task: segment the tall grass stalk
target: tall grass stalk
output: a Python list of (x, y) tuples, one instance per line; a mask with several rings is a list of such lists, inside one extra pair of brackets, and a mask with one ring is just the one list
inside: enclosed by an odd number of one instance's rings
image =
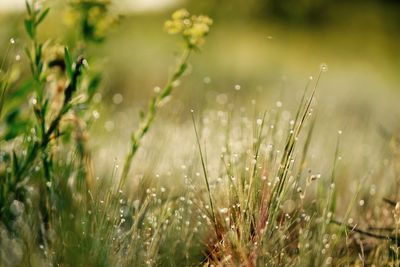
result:
[(214, 203), (213, 203), (209, 180), (207, 168), (204, 155), (202, 149), (198, 132), (194, 115), (194, 111), (191, 111), (192, 120), (196, 139), (196, 141), (200, 155), (202, 169), (205, 182), (211, 211), (211, 217), (215, 230), (215, 231), (218, 236), (218, 230), (216, 218), (215, 214)]

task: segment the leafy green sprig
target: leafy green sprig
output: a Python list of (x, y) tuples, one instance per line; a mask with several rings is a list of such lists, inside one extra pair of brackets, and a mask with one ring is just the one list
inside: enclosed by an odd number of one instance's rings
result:
[(120, 181), (119, 188), (124, 185), (130, 170), (132, 161), (140, 145), (141, 141), (151, 126), (161, 105), (171, 94), (177, 82), (184, 74), (188, 67), (188, 61), (193, 50), (199, 50), (199, 47), (204, 44), (204, 38), (208, 33), (213, 22), (208, 16), (191, 16), (189, 12), (185, 9), (180, 9), (173, 13), (170, 20), (167, 20), (164, 25), (166, 30), (169, 34), (178, 34), (182, 36), (184, 41), (184, 49), (180, 59), (173, 73), (171, 74), (162, 90), (156, 93), (151, 99), (148, 104), (147, 113), (141, 113), (139, 127), (131, 136), (131, 144), (130, 149), (125, 159)]

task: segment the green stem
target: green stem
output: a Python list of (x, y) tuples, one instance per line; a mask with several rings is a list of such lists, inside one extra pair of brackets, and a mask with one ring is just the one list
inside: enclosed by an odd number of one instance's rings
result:
[[(38, 154), (41, 150), (46, 159), (43, 163), (47, 161), (46, 150), (51, 140), (51, 137), (59, 125), (63, 116), (69, 111), (71, 107), (70, 103), (72, 95), (76, 90), (78, 85), (78, 80), (82, 72), (83, 64), (83, 59), (80, 58), (76, 61), (76, 65), (73, 77), (69, 84), (65, 90), (69, 94), (65, 96), (65, 100), (61, 109), (54, 120), (50, 123), (46, 132), (45, 127), (44, 115), (38, 115), (42, 112), (35, 112), (39, 123), (42, 130), (42, 136), (40, 141), (36, 141), (32, 147), (25, 160), (23, 164), (16, 175), (16, 176), (19, 181), (25, 171), (30, 168), (37, 157)], [(50, 172), (45, 173), (47, 181), (50, 181)], [(45, 171), (50, 166), (44, 166)]]
[(174, 87), (174, 83), (183, 75), (187, 67), (187, 63), (191, 53), (192, 48), (186, 47), (178, 64), (174, 72), (170, 77), (161, 92), (154, 96), (152, 98), (149, 103), (148, 111), (144, 118), (142, 118), (139, 127), (131, 136), (131, 146), (130, 150), (126, 156), (120, 181), (118, 188), (121, 188), (125, 183), (128, 175), (131, 168), (132, 161), (140, 145), (141, 140), (148, 131), (154, 120), (161, 103), (166, 98), (171, 95), (171, 93)]

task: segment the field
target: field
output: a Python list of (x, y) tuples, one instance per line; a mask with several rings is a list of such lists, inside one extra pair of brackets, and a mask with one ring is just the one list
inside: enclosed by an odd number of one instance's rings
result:
[(270, 0), (266, 1), (126, 1), (90, 0), (53, 1), (28, 0), (25, 5), (0, 4), (0, 185), (0, 266), (380, 266), (400, 266), (400, 138), (399, 134), (400, 64), (400, 5), (395, 1), (289, 1)]

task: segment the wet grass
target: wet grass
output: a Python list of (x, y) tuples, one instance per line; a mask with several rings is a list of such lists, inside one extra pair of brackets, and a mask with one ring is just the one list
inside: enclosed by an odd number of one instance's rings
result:
[[(367, 133), (360, 137), (357, 131), (334, 130), (322, 110), (319, 92), (324, 89), (328, 66), (322, 63), (315, 78), (310, 76), (299, 96), (294, 93), (286, 106), (285, 96), (267, 105), (258, 98), (247, 96), (243, 86), (235, 82), (229, 92), (218, 92), (211, 96), (216, 102), (209, 105), (196, 105), (190, 110), (180, 109), (185, 117), (176, 119), (168, 109), (178, 105), (171, 98), (191, 69), (189, 55), (198, 51), (208, 31), (177, 31), (184, 41), (183, 56), (173, 67), (163, 88), (156, 89), (144, 112), (140, 112), (137, 125), (132, 113), (124, 113), (123, 128), (132, 136), (123, 142), (127, 155), (122, 166), (112, 155), (115, 151), (105, 150), (106, 156), (102, 159), (96, 155), (101, 148), (92, 148), (90, 134), (96, 133), (101, 107), (102, 80), (108, 66), (86, 51), (88, 47), (98, 45), (107, 37), (106, 29), (114, 23), (116, 18), (109, 14), (107, 1), (77, 1), (72, 8), (78, 23), (76, 36), (66, 45), (55, 41), (43, 40), (38, 35), (49, 11), (33, 0), (27, 3), (25, 26), (28, 41), (10, 39), (5, 59), (1, 61), (0, 86), (0, 266), (335, 266), (395, 266), (399, 265), (398, 236), (400, 206), (398, 202), (399, 138), (382, 124), (371, 128), (380, 130), (378, 136)], [(194, 30), (194, 20), (206, 27), (212, 25), (207, 19), (191, 17), (181, 9), (167, 26), (167, 30), (174, 32), (170, 24), (193, 20), (188, 29)], [(112, 135), (106, 135), (97, 142), (119, 146), (121, 142)], [(106, 131), (116, 131), (114, 121), (105, 121)], [(125, 100), (115, 94), (112, 101), (116, 104)], [(207, 76), (202, 82), (208, 85), (212, 80)]]

